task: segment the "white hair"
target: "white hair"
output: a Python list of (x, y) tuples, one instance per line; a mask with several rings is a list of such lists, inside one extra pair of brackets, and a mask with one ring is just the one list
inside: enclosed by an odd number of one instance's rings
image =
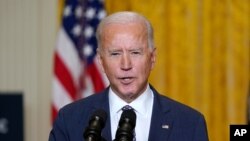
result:
[(118, 12), (110, 15), (104, 18), (99, 24), (97, 28), (96, 35), (98, 45), (98, 49), (100, 47), (101, 43), (101, 37), (103, 28), (107, 25), (111, 23), (120, 23), (124, 24), (134, 22), (140, 22), (144, 24), (147, 30), (148, 38), (148, 43), (149, 47), (154, 48), (154, 41), (153, 28), (150, 22), (143, 16), (137, 13), (128, 11), (124, 11), (122, 12)]

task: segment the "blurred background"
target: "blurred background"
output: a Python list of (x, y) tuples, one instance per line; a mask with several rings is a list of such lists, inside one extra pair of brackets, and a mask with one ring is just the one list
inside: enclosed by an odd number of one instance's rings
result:
[[(209, 137), (211, 141), (224, 141), (229, 140), (229, 124), (247, 124), (249, 120), (247, 116), (248, 112), (248, 98), (250, 94), (250, 67), (250, 0), (99, 0), (105, 5), (104, 9), (107, 14), (123, 10), (129, 10), (138, 12), (142, 14), (150, 20), (155, 30), (155, 42), (157, 50), (157, 56), (156, 65), (150, 77), (150, 82), (159, 92), (176, 100), (184, 103), (194, 108), (203, 113), (206, 119), (208, 127)], [(10, 95), (14, 93), (20, 93), (23, 97), (23, 107), (24, 141), (47, 141), (52, 122), (53, 100), (53, 89), (56, 47), (58, 46), (62, 18), (68, 12), (64, 9), (66, 5), (63, 0), (0, 0), (0, 93)], [(14, 102), (10, 103), (15, 106)]]

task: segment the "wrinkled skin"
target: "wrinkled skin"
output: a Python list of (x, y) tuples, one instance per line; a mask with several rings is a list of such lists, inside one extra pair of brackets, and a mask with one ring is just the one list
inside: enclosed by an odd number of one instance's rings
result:
[(101, 64), (103, 70), (106, 74), (110, 82), (110, 85), (112, 89), (117, 95), (128, 103), (129, 103), (138, 97), (146, 88), (148, 84), (148, 78), (152, 69), (153, 69), (155, 62), (155, 48), (151, 47), (148, 47), (148, 37), (146, 28), (143, 23), (138, 22), (133, 23), (128, 23), (124, 24), (120, 23), (112, 23), (105, 26), (102, 31), (101, 40), (101, 44), (100, 49), (98, 52), (99, 63)]

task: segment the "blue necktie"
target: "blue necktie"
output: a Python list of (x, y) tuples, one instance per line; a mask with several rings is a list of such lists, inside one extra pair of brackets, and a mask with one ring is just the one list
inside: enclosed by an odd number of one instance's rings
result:
[[(126, 106), (122, 107), (122, 111), (129, 110), (134, 110), (131, 106), (127, 105), (124, 105)], [(135, 130), (133, 132), (133, 141), (136, 141), (136, 137)]]

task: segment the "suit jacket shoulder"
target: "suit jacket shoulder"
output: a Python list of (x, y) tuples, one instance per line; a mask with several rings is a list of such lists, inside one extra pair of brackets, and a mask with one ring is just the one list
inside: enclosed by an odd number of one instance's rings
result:
[(150, 133), (149, 137), (149, 141), (153, 141), (157, 139), (162, 141), (166, 140), (171, 141), (208, 141), (208, 138), (206, 124), (204, 116), (200, 112), (195, 109), (188, 106), (172, 99), (168, 97), (164, 96), (160, 94), (151, 86), (152, 91), (153, 89), (154, 97), (153, 111), (152, 115)]
[(195, 116), (200, 117), (198, 116), (203, 116), (203, 114), (197, 110), (189, 106), (172, 99), (168, 97), (163, 95), (159, 95), (160, 106), (164, 109), (162, 110), (170, 110), (173, 115), (173, 116), (182, 115), (181, 117), (190, 116)]
[[(66, 105), (59, 110), (58, 115), (53, 125), (53, 128), (50, 133), (49, 140), (50, 141), (83, 141), (83, 134), (85, 129), (88, 125), (89, 120), (92, 115), (95, 111), (99, 109), (103, 109), (105, 111), (109, 114), (108, 93), (108, 88), (101, 92), (76, 101)], [(109, 124), (109, 115), (107, 119), (106, 125), (103, 131), (105, 134), (106, 138), (110, 138), (111, 134), (107, 129), (110, 127)]]

